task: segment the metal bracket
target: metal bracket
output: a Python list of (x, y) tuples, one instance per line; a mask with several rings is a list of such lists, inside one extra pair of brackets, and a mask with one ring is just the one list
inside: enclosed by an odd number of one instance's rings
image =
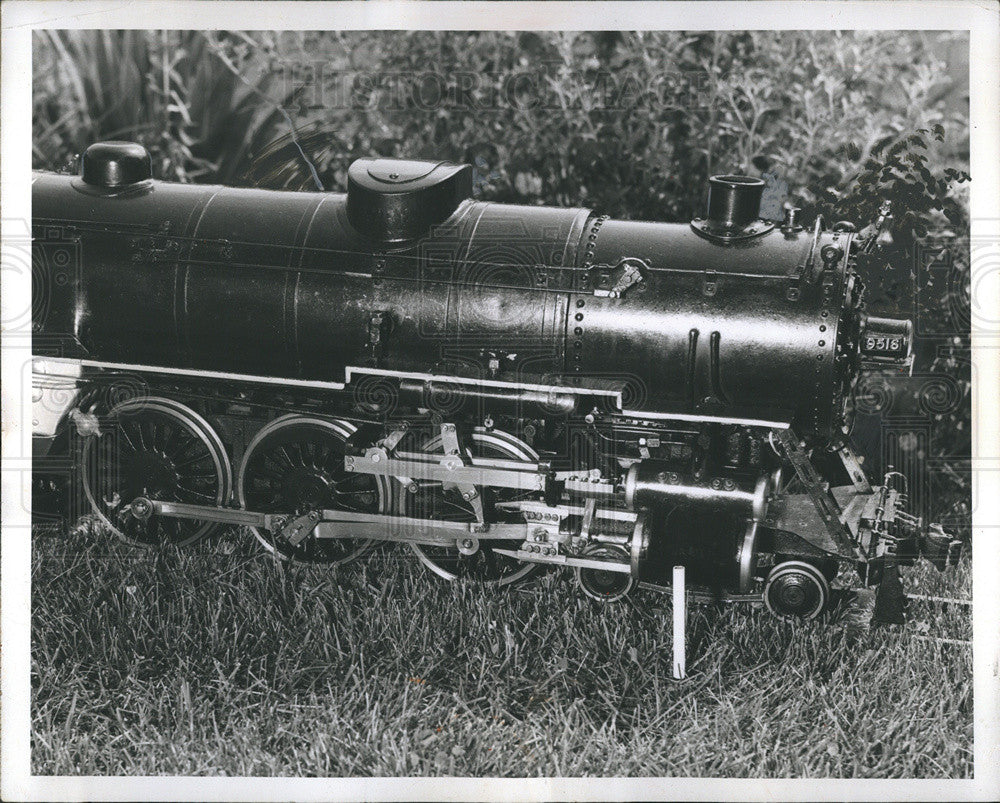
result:
[(574, 472), (556, 472), (554, 476), (555, 480), (564, 482), (564, 490), (571, 495), (578, 495), (586, 497), (602, 497), (607, 498), (614, 497), (618, 492), (618, 486), (611, 478), (602, 478), (597, 470), (596, 476), (578, 475)]
[(650, 269), (649, 264), (643, 260), (632, 257), (624, 257), (615, 266), (599, 265), (590, 269), (596, 273), (596, 280), (592, 282), (593, 288), (593, 295), (598, 297), (619, 298), (630, 288), (644, 281), (644, 272)]
[(714, 225), (708, 220), (696, 217), (690, 224), (693, 231), (706, 239), (723, 245), (742, 242), (761, 236), (773, 230), (775, 224), (771, 221), (758, 219), (743, 227), (732, 229)]
[(594, 520), (596, 507), (596, 498), (591, 497), (586, 500), (579, 536), (584, 539), (590, 538), (590, 531)]
[(306, 514), (300, 515), (292, 518), (283, 525), (280, 530), (280, 534), (287, 542), (293, 546), (297, 546), (309, 536), (316, 527), (320, 520), (320, 512), (315, 510)]
[(773, 430), (774, 435), (781, 444), (798, 477), (812, 500), (829, 534), (837, 546), (847, 555), (854, 555), (861, 560), (864, 556), (859, 546), (853, 539), (842, 521), (842, 509), (830, 490), (829, 483), (824, 482), (812, 463), (804, 447), (792, 429)]
[(75, 425), (78, 435), (83, 438), (94, 436), (100, 437), (104, 434), (100, 427), (100, 422), (97, 416), (92, 413), (86, 413), (78, 408), (74, 408), (69, 412), (68, 417), (71, 422)]
[[(548, 521), (555, 525), (562, 519), (571, 515), (584, 516), (586, 511), (586, 506), (571, 504), (561, 504), (554, 506), (549, 506), (542, 502), (529, 499), (509, 502), (496, 502), (495, 509), (520, 512), (531, 522)], [(638, 515), (635, 511), (604, 508), (595, 508), (594, 518), (617, 521), (634, 522)]]
[(371, 314), (368, 324), (368, 343), (369, 359), (373, 365), (377, 365), (384, 352), (384, 343), (385, 325), (388, 313), (381, 311), (376, 311)]
[[(471, 456), (463, 447), (460, 441), (456, 425), (452, 423), (443, 423), (441, 427), (442, 446), (446, 457), (442, 464), (451, 459), (457, 459), (461, 461), (462, 466), (467, 466)], [(481, 523), (485, 521), (482, 499), (475, 485), (467, 482), (457, 482), (455, 483), (444, 483), (445, 487), (452, 485), (457, 488), (463, 499), (471, 505), (477, 521)]]
[(892, 205), (890, 201), (884, 200), (880, 206), (875, 221), (863, 230), (863, 232), (871, 232), (861, 246), (862, 253), (869, 255), (874, 251), (881, 235), (890, 229), (892, 221)]
[(706, 270), (703, 272), (702, 285), (702, 294), (707, 297), (712, 297), (716, 294), (718, 285), (717, 282), (718, 279), (717, 274), (714, 270)]
[(849, 442), (845, 442), (838, 450), (838, 454), (854, 486), (855, 490), (861, 493), (872, 493), (873, 489), (857, 455), (852, 446)]
[(405, 421), (399, 428), (394, 430), (384, 437), (378, 443), (387, 453), (392, 454), (398, 445), (408, 433), (408, 428)]
[(811, 242), (804, 262), (796, 266), (788, 276), (788, 287), (786, 291), (786, 299), (793, 301), (799, 300), (801, 294), (801, 283), (812, 283), (817, 247), (822, 231), (822, 216), (817, 216), (814, 227)]

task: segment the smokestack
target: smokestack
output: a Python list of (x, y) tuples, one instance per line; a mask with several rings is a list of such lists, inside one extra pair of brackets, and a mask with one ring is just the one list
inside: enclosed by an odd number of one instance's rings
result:
[(740, 229), (759, 218), (761, 200), (765, 182), (758, 178), (736, 175), (717, 175), (709, 178), (708, 223), (712, 228)]

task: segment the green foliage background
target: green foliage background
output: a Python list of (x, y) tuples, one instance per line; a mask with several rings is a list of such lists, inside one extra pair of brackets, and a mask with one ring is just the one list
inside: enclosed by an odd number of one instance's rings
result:
[(865, 227), (888, 198), (894, 213), (880, 249), (860, 262), (871, 312), (915, 317), (919, 326), (914, 379), (892, 375), (868, 378), (877, 399), (890, 398), (892, 410), (871, 408), (876, 414), (932, 418), (931, 442), (913, 446), (915, 466), (933, 458), (939, 480), (929, 511), (963, 531), (969, 521), (970, 384), (968, 203), (968, 34), (960, 32), (378, 32), (49, 31), (35, 33), (33, 166), (38, 169), (74, 169), (76, 156), (94, 141), (117, 138), (140, 141), (153, 153), (155, 174), (162, 179), (292, 189), (344, 190), (349, 162), (366, 155), (429, 157), (474, 163), (479, 197), (517, 203), (588, 206), (614, 217), (685, 221), (702, 212), (708, 175), (731, 172), (771, 175), (773, 209), (785, 200), (801, 207), (806, 221), (821, 213), (829, 223), (844, 218)]
[[(928, 155), (934, 166), (968, 167), (967, 65), (948, 63), (967, 46), (967, 34), (907, 32), (350, 32), (73, 31), (37, 33), (35, 52), (35, 168), (57, 169), (97, 139), (120, 138), (140, 140), (154, 153), (158, 175), (163, 179), (310, 188), (309, 173), (286, 136), (293, 121), (326, 189), (342, 189), (350, 160), (374, 153), (482, 162), (484, 195), (503, 201), (565, 205), (587, 204), (616, 217), (685, 221), (702, 206), (706, 176), (724, 172), (776, 172), (805, 210), (831, 202), (828, 192), (843, 192), (881, 141), (941, 124), (948, 133), (946, 142), (933, 144)], [(474, 87), (462, 95), (455, 86), (469, 76)], [(405, 87), (393, 93), (388, 75)]]

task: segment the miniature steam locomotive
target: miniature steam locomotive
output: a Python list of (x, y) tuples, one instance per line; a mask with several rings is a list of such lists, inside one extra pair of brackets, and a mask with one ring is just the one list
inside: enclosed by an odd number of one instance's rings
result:
[(864, 244), (851, 224), (801, 226), (793, 209), (779, 223), (760, 219), (761, 180), (743, 176), (711, 177), (707, 215), (688, 224), (616, 221), (589, 211), (476, 202), (469, 165), (363, 158), (350, 165), (347, 195), (168, 184), (153, 179), (149, 154), (138, 144), (105, 141), (85, 151), (80, 177), (36, 173), (33, 181), (35, 453), (70, 455), (89, 506), (117, 536), (137, 545), (190, 544), (224, 523), (249, 527), (265, 547), (286, 559), (335, 565), (359, 559), (378, 542), (400, 542), (442, 578), (511, 584), (546, 566), (573, 568), (583, 593), (600, 600), (620, 599), (638, 584), (662, 589), (676, 563), (710, 597), (761, 600), (778, 616), (811, 618), (826, 608), (839, 567), (853, 564), (867, 582), (878, 582), (886, 566), (921, 553), (945, 564), (958, 542), (905, 511), (905, 488), (891, 475), (874, 486), (846, 437), (845, 409), (861, 370), (911, 363), (911, 323), (866, 315), (852, 257)]

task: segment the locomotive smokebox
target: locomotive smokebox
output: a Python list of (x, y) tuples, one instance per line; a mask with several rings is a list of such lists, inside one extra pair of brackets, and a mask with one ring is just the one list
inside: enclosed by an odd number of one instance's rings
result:
[(729, 230), (742, 228), (759, 218), (762, 195), (765, 184), (763, 180), (754, 177), (735, 175), (717, 175), (709, 178), (708, 221), (710, 226)]

